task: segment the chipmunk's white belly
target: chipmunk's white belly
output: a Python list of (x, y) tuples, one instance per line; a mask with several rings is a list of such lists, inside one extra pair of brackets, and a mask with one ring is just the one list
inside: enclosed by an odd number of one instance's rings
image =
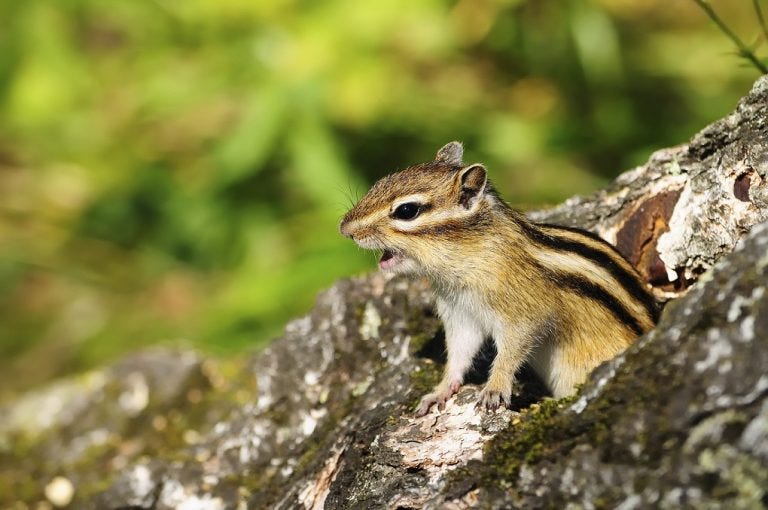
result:
[(499, 331), (501, 322), (492, 309), (488, 306), (473, 292), (466, 290), (453, 292), (437, 292), (437, 310), (439, 315), (445, 323), (449, 321), (467, 330), (471, 329), (484, 337), (493, 336)]

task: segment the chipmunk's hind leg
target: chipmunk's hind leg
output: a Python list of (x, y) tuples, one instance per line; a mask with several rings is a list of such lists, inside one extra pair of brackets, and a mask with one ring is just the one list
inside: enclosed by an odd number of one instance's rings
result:
[(577, 386), (584, 383), (590, 374), (597, 366), (623, 352), (633, 339), (631, 333), (620, 324), (605, 318), (600, 317), (592, 321), (581, 321), (572, 328), (568, 328), (554, 341), (542, 346), (532, 357), (532, 364), (539, 375), (546, 383), (555, 398), (560, 398), (573, 394)]
[(542, 349), (541, 354), (536, 356), (533, 365), (537, 373), (544, 381), (551, 392), (554, 398), (562, 398), (573, 393), (577, 385), (583, 383), (591, 369), (583, 364), (575, 365), (567, 360), (572, 357), (568, 351), (561, 346), (549, 345), (546, 349)]

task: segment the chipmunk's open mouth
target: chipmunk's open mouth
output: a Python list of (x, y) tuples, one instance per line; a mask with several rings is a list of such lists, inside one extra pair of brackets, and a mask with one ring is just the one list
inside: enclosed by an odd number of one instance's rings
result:
[(388, 270), (393, 268), (403, 260), (403, 256), (394, 252), (386, 248), (383, 253), (379, 262), (379, 265), (382, 270)]

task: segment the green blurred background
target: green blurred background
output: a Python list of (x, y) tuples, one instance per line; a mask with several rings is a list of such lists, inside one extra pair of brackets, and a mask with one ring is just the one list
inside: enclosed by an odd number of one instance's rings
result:
[[(596, 189), (623, 170), (644, 162), (652, 150), (679, 143), (707, 124), (729, 112), (759, 74), (735, 56), (733, 46), (690, 0), (501, 0), (453, 1), (141, 0), (106, 2), (102, 0), (7, 0), (0, 3), (0, 291), (0, 396), (109, 360), (123, 352), (159, 342), (182, 342), (222, 356), (260, 346), (279, 333), (286, 320), (309, 310), (317, 292), (340, 277), (374, 269), (374, 259), (337, 234), (338, 219), (376, 178), (410, 163), (428, 160), (447, 140), (464, 140), (468, 160), (485, 162), (502, 195), (522, 207), (541, 206)], [(754, 42), (759, 30), (749, 2), (715, 1), (711, 3), (746, 41)]]

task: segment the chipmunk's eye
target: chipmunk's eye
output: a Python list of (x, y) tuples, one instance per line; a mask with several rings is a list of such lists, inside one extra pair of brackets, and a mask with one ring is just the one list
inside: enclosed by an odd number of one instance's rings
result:
[(408, 202), (400, 205), (392, 212), (392, 217), (396, 219), (405, 220), (411, 220), (417, 217), (421, 211), (421, 207), (420, 204), (413, 202)]

